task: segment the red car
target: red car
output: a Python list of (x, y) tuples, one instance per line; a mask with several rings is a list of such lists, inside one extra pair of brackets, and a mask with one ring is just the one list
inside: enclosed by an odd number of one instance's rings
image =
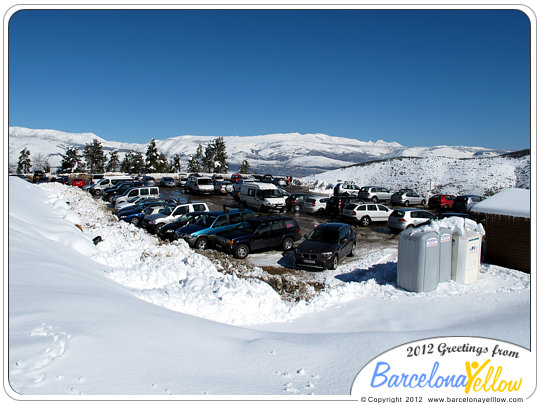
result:
[(429, 198), (428, 203), (429, 208), (449, 209), (452, 208), (455, 197), (454, 195), (441, 194), (437, 195), (436, 195)]
[(85, 183), (83, 179), (81, 178), (76, 178), (71, 182), (72, 186), (83, 187), (85, 186)]
[(231, 177), (231, 182), (234, 183), (238, 183), (238, 181), (243, 179), (242, 175), (240, 174), (233, 174)]

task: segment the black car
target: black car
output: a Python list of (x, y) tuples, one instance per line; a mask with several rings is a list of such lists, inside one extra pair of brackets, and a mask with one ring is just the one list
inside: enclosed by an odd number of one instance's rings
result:
[(301, 239), (301, 230), (295, 219), (289, 217), (277, 216), (269, 216), (267, 217), (257, 217), (244, 222), (238, 227), (232, 230), (218, 234), (213, 236), (213, 242), (217, 248), (233, 253), (234, 257), (241, 259), (246, 258), (251, 251), (270, 249), (278, 247), (285, 251), (291, 250), (294, 245), (294, 241)]
[(300, 211), (302, 206), (306, 200), (310, 197), (310, 195), (303, 193), (293, 193), (288, 197), (287, 197), (285, 201), (286, 203), (287, 209), (295, 212), (299, 212)]
[(192, 212), (180, 216), (179, 218), (172, 222), (164, 225), (157, 230), (156, 234), (160, 239), (165, 240), (173, 241), (179, 239), (176, 235), (176, 230), (180, 228), (188, 225), (206, 212)]
[(102, 199), (105, 201), (111, 202), (113, 197), (119, 195), (123, 194), (126, 190), (133, 187), (141, 186), (144, 184), (140, 181), (132, 181), (126, 180), (128, 181), (123, 181), (115, 186), (108, 188), (103, 192)]
[(330, 197), (326, 203), (325, 211), (327, 215), (341, 215), (344, 207), (352, 203), (357, 203), (366, 202), (361, 198), (353, 196), (346, 196), (340, 195), (342, 196), (336, 196)]
[(144, 208), (153, 206), (162, 205), (166, 205), (172, 203), (176, 203), (177, 201), (173, 199), (149, 199), (146, 202), (132, 206), (129, 206), (121, 210), (116, 214), (118, 217), (130, 215), (134, 213), (141, 212)]
[(349, 224), (331, 222), (317, 226), (294, 251), (295, 262), (298, 267), (305, 267), (329, 269), (335, 269), (342, 258), (348, 255), (353, 255), (356, 244), (356, 234)]

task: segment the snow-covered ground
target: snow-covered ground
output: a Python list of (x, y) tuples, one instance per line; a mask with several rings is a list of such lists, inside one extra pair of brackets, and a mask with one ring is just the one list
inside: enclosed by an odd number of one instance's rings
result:
[[(183, 242), (161, 244), (156, 239), (130, 224), (117, 222), (102, 205), (77, 188), (54, 183), (37, 186), (13, 177), (9, 182), (9, 383), (15, 393), (44, 395), (98, 394), (203, 395), (245, 394), (254, 395), (283, 394), (348, 395), (355, 376), (370, 359), (394, 346), (426, 337), (443, 336), (483, 336), (530, 347), (530, 276), (521, 272), (483, 264), (478, 282), (466, 286), (447, 281), (431, 293), (411, 293), (396, 287), (397, 248), (365, 250), (362, 255), (339, 266), (337, 272), (327, 271), (317, 274), (324, 287), (309, 301), (286, 302), (267, 284), (254, 278), (243, 278), (223, 272), (209, 259), (194, 252)], [(99, 235), (104, 240), (95, 246), (91, 240)]]
[(500, 156), (496, 157), (465, 159), (457, 159), (446, 157), (400, 158), (371, 162), (346, 168), (333, 170), (301, 178), (299, 182), (315, 191), (326, 193), (332, 192), (332, 187), (340, 181), (349, 181), (361, 186), (382, 186), (395, 191), (404, 188), (410, 188), (416, 190), (424, 195), (440, 193), (459, 194), (476, 194), (480, 195), (493, 194), (505, 188), (530, 188), (530, 155), (517, 158)]

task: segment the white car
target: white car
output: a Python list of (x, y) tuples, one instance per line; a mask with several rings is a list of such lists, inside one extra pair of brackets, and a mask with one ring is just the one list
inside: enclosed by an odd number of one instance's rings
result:
[(353, 203), (346, 206), (343, 210), (342, 215), (346, 217), (352, 218), (355, 222), (359, 222), (363, 226), (368, 226), (372, 222), (387, 222), (389, 217), (393, 211), (393, 210), (381, 204), (365, 203)]
[(308, 197), (300, 209), (304, 212), (311, 213), (324, 214), (326, 207), (326, 203), (330, 197), (326, 196), (312, 196), (314, 195)]
[(437, 220), (437, 216), (427, 210), (406, 208), (406, 209), (395, 209), (389, 217), (387, 222), (387, 226), (394, 232), (399, 232), (405, 229), (417, 227), (435, 220)]

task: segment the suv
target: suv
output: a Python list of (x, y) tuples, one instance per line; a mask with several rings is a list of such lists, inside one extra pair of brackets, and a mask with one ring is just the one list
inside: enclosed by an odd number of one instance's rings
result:
[(127, 189), (138, 186), (143, 186), (141, 181), (130, 180), (132, 181), (123, 181), (114, 186), (108, 188), (103, 191), (102, 195), (102, 199), (105, 201), (112, 202), (113, 197), (118, 195), (122, 195)]
[(393, 232), (399, 232), (405, 229), (417, 227), (438, 219), (436, 215), (428, 211), (419, 209), (413, 209), (409, 208), (407, 209), (397, 209), (393, 211), (388, 218), (387, 225)]
[(210, 177), (195, 175), (190, 175), (187, 180), (185, 186), (185, 190), (187, 193), (200, 194), (207, 194), (209, 195), (214, 193), (214, 187), (212, 181)]
[(242, 259), (246, 258), (251, 251), (258, 250), (269, 249), (279, 247), (285, 251), (291, 250), (294, 245), (294, 241), (301, 239), (301, 230), (297, 222), (293, 218), (278, 216), (271, 216), (267, 217), (257, 217), (244, 222), (238, 227), (230, 231), (220, 233), (212, 238), (216, 247), (232, 252), (235, 258)]
[(285, 199), (287, 209), (296, 212), (300, 212), (300, 211), (302, 207), (309, 197), (311, 197), (310, 195), (303, 193), (293, 193), (288, 197)]
[(470, 210), (475, 204), (484, 200), (485, 198), (481, 196), (477, 195), (464, 195), (460, 196), (457, 196), (454, 200), (453, 210), (457, 212), (470, 212)]
[(355, 222), (359, 222), (362, 226), (368, 226), (372, 222), (387, 222), (389, 216), (393, 210), (381, 204), (366, 203), (356, 204), (358, 203), (353, 203), (346, 206), (343, 210), (343, 216), (346, 217), (352, 218)]
[(112, 197), (112, 204), (115, 205), (118, 203), (127, 201), (133, 197), (140, 196), (160, 197), (159, 187), (155, 186), (142, 186), (140, 187), (135, 187), (129, 188), (122, 194)]
[(361, 203), (365, 201), (359, 197), (351, 196), (334, 196), (330, 197), (326, 203), (325, 212), (329, 215), (341, 215), (343, 208), (352, 203)]
[(191, 223), (205, 212), (199, 211), (185, 214), (177, 217), (171, 222), (164, 225), (156, 230), (156, 234), (160, 239), (165, 240), (173, 241), (177, 239), (176, 230), (182, 227), (184, 227)]
[(428, 207), (431, 209), (437, 208), (440, 209), (448, 209), (453, 207), (453, 204), (455, 197), (454, 195), (440, 194), (433, 196), (429, 198), (428, 203)]
[(302, 211), (312, 213), (322, 214), (325, 212), (326, 204), (329, 198), (328, 196), (309, 196), (306, 200), (302, 207)]
[(171, 177), (162, 177), (159, 183), (159, 187), (169, 187), (173, 188), (176, 187), (176, 183), (174, 179)]
[(358, 196), (360, 189), (361, 188), (353, 183), (346, 182), (342, 182), (344, 183), (339, 183), (333, 188), (334, 196), (338, 196), (342, 195), (347, 196), (351, 195)]
[(203, 202), (195, 202), (191, 203), (187, 203), (178, 205), (173, 204), (168, 205), (161, 209), (158, 213), (145, 216), (142, 222), (142, 226), (150, 233), (155, 233), (164, 225), (172, 222), (177, 218), (191, 212), (200, 212), (209, 211), (207, 204)]
[(183, 239), (192, 247), (203, 250), (209, 246), (210, 236), (222, 232), (230, 230), (237, 227), (243, 222), (254, 217), (254, 212), (250, 210), (232, 210), (228, 211), (219, 211), (207, 212), (198, 217), (195, 221), (186, 226), (176, 230), (176, 238)]
[(295, 250), (294, 255), (296, 265), (300, 267), (309, 267), (328, 268), (333, 270), (337, 267), (339, 260), (348, 255), (353, 255), (356, 244), (356, 234), (350, 225), (342, 223), (334, 223), (330, 222), (317, 226)]
[(366, 200), (370, 200), (374, 203), (381, 201), (390, 201), (392, 194), (387, 188), (381, 187), (369, 186), (365, 186), (360, 189), (358, 196)]

